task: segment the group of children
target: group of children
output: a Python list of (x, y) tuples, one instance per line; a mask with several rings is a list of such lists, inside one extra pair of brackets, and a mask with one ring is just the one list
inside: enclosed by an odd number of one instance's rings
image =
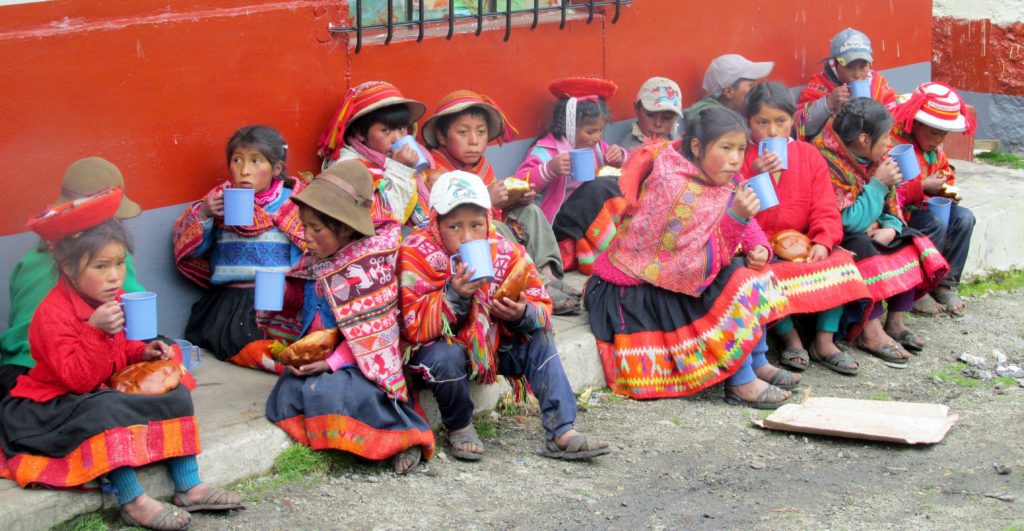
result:
[[(286, 140), (268, 126), (245, 126), (231, 137), (225, 153), (230, 176), (188, 207), (173, 227), (174, 257), (179, 272), (207, 290), (192, 309), (185, 337), (223, 360), (280, 374), (266, 406), (266, 416), (301, 444), (390, 461), (400, 475), (434, 453), (434, 433), (417, 407), (415, 387), (428, 388), (437, 400), (452, 456), (475, 462), (486, 451), (473, 426), (469, 382), (490, 383), (505, 375), (518, 397), (530, 391), (539, 399), (547, 457), (584, 460), (611, 452), (607, 444), (575, 430), (576, 402), (556, 348), (551, 315), (586, 310), (610, 389), (633, 398), (685, 397), (723, 381), (728, 402), (771, 409), (786, 401), (811, 360), (845, 375), (859, 372), (852, 345), (899, 367), (925, 345), (902, 318), (926, 293), (953, 315), (964, 311), (956, 292), (974, 221), (969, 209), (957, 205), (947, 224), (928, 211), (927, 197), (943, 195), (955, 178), (940, 145), (945, 134), (974, 128), (957, 93), (943, 84), (925, 82), (903, 103), (873, 69), (869, 39), (850, 28), (833, 38), (830, 57), (796, 102), (785, 85), (766, 81), (773, 63), (753, 63), (733, 53), (714, 60), (703, 82), (709, 95), (683, 114), (679, 85), (661, 76), (644, 82), (635, 99), (636, 121), (618, 145), (602, 141), (615, 84), (595, 78), (567, 78), (549, 85), (556, 101), (550, 123), (514, 174), (532, 188), (514, 197), (484, 156), (488, 145), (510, 141), (518, 133), (497, 102), (467, 89), (447, 94), (421, 128), (420, 143), (401, 143), (427, 111), (388, 82), (368, 82), (350, 88), (318, 145), (323, 171), (313, 179), (288, 176)], [(73, 164), (64, 177), (62, 203), (114, 188), (120, 201), (69, 219), (20, 262), (12, 276), (12, 325), (2, 338), (4, 399), (0, 403), (1, 474), (24, 485), (77, 486), (106, 474), (115, 487), (125, 521), (155, 529), (179, 529), (188, 525), (189, 511), (240, 508), (239, 496), (198, 481), (198, 433), (186, 385), (160, 395), (129, 395), (104, 388), (112, 373), (140, 360), (179, 359), (180, 352), (158, 338), (144, 342), (125, 339), (121, 294), (140, 290), (131, 267), (131, 242), (118, 219), (138, 215), (116, 166), (93, 157)], [(270, 339), (287, 343), (326, 328), (340, 331), (341, 343), (323, 360), (291, 368), (272, 361)], [(133, 468), (166, 458), (178, 492), (171, 506), (149, 499), (135, 481)], [(253, 280), (259, 271), (285, 272), (287, 280), (282, 311), (255, 311)], [(253, 224), (243, 227), (224, 224), (225, 189), (252, 188), (255, 199)], [(462, 243), (488, 241), (494, 277), (474, 280), (475, 270), (455, 258)], [(784, 261), (773, 250), (772, 237), (788, 229), (807, 236), (809, 249), (801, 261)], [(906, 183), (887, 152), (893, 143), (914, 144), (922, 175)], [(766, 211), (745, 180), (767, 172), (780, 204)], [(593, 180), (575, 181), (570, 151), (589, 149), (599, 174)], [(516, 299), (496, 296), (504, 281), (525, 269), (525, 287)], [(762, 138), (787, 137), (786, 159), (757, 147)], [(592, 274), (584, 294), (563, 281), (566, 269)], [(768, 362), (768, 329), (779, 337), (781, 369)], [(872, 98), (851, 98), (847, 82), (869, 79)], [(101, 440), (109, 457), (71, 468)], [(169, 431), (179, 434), (160, 448), (135, 443)], [(797, 314), (814, 314), (810, 342), (805, 344)]]

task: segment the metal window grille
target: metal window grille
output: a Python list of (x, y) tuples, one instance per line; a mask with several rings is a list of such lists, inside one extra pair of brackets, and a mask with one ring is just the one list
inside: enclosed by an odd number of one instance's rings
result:
[[(361, 51), (364, 31), (385, 30), (384, 45), (390, 44), (397, 28), (418, 28), (416, 43), (424, 39), (424, 29), (427, 24), (447, 24), (446, 39), (450, 40), (455, 33), (456, 22), (466, 20), (476, 20), (475, 35), (479, 36), (483, 30), (485, 20), (504, 18), (504, 41), (508, 41), (511, 35), (513, 15), (532, 14), (531, 32), (538, 26), (541, 13), (560, 12), (559, 28), (564, 30), (569, 12), (587, 12), (586, 23), (591, 24), (597, 7), (612, 7), (615, 11), (610, 23), (618, 23), (623, 5), (630, 5), (633, 0), (560, 0), (559, 5), (541, 6), (539, 0), (533, 0), (533, 8), (512, 9), (512, 0), (478, 0), (474, 14), (456, 14), (456, 0), (448, 0), (447, 8), (439, 16), (427, 17), (425, 0), (382, 0), (386, 5), (386, 18), (384, 23), (363, 24), (363, 5), (374, 0), (349, 0), (350, 7), (354, 7), (353, 14), (354, 23), (344, 27), (331, 26), (330, 31), (334, 33), (356, 33), (355, 53)], [(396, 17), (396, 8), (400, 16)]]

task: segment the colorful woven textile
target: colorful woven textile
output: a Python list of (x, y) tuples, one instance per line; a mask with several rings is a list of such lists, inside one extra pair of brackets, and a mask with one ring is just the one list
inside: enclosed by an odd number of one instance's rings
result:
[[(840, 84), (831, 66), (825, 65), (824, 70), (813, 75), (807, 85), (800, 93), (797, 104), (797, 109), (794, 119), (799, 138), (806, 138), (805, 130), (811, 106), (821, 98), (827, 97), (830, 92)], [(897, 103), (897, 94), (889, 85), (885, 77), (875, 70), (871, 70), (869, 75), (871, 94), (872, 99), (882, 104), (891, 112), (895, 110)]]
[[(826, 124), (820, 134), (813, 139), (813, 144), (825, 158), (830, 170), (832, 183), (835, 189), (837, 205), (840, 211), (844, 210), (854, 204), (867, 183), (871, 180), (873, 172), (877, 166), (877, 162), (867, 166), (860, 164), (835, 132), (832, 126), (831, 118)], [(891, 187), (886, 197), (886, 206), (884, 211), (896, 217), (905, 224), (906, 222), (900, 207), (895, 187)]]
[[(560, 249), (572, 252), (572, 256), (563, 256), (563, 265), (566, 270), (572, 269), (569, 265), (574, 264), (580, 273), (590, 276), (593, 272), (593, 265), (598, 256), (607, 249), (614, 237), (627, 205), (626, 201), (621, 195), (617, 181), (610, 177), (600, 177), (578, 188), (569, 196), (555, 218), (552, 228), (556, 238), (560, 243)], [(567, 240), (572, 243), (561, 244)]]

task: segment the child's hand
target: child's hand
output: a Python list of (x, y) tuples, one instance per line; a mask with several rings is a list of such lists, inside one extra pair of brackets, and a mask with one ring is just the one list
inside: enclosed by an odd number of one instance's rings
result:
[(925, 194), (931, 196), (941, 196), (943, 193), (942, 186), (946, 181), (946, 175), (944, 171), (940, 170), (926, 177), (922, 181), (922, 188)]
[(223, 192), (209, 193), (203, 200), (199, 207), (199, 214), (204, 218), (209, 218), (214, 216), (219, 217), (223, 217), (224, 211), (224, 205)]
[(765, 151), (761, 156), (754, 160), (752, 167), (755, 175), (763, 173), (771, 173), (782, 170), (782, 165), (780, 157), (776, 153), (769, 151)]
[(735, 216), (741, 219), (745, 220), (757, 214), (760, 210), (760, 204), (758, 199), (753, 190), (745, 187), (741, 187), (736, 193), (732, 205), (730, 209)]
[(610, 166), (616, 167), (620, 167), (623, 165), (625, 158), (625, 152), (619, 145), (611, 145), (605, 155), (605, 163)]
[(550, 173), (556, 175), (570, 175), (572, 170), (571, 166), (571, 162), (569, 153), (562, 153), (554, 156), (547, 164), (547, 168)]
[(839, 108), (849, 100), (851, 99), (851, 94), (848, 85), (843, 84), (836, 87), (827, 96), (828, 105), (832, 113), (838, 112)]
[(903, 177), (899, 170), (898, 166), (894, 159), (888, 158), (879, 164), (874, 177), (876, 179), (887, 187), (892, 186), (902, 181)]
[(288, 365), (289, 372), (295, 376), (304, 377), (312, 376), (318, 374), (329, 371), (330, 367), (326, 360), (323, 360), (311, 363), (296, 368)]
[(530, 190), (524, 194), (520, 199), (518, 205), (527, 205), (534, 202), (537, 196), (537, 192), (534, 190)]
[(513, 323), (522, 319), (526, 309), (526, 301), (525, 294), (521, 293), (518, 301), (514, 301), (505, 296), (501, 301), (496, 299), (493, 301), (491, 313), (496, 317), (504, 321)]
[(503, 208), (508, 201), (508, 192), (502, 180), (496, 180), (487, 187), (489, 193), (492, 206), (499, 208)]
[(88, 319), (88, 323), (94, 327), (110, 335), (116, 335), (122, 331), (125, 322), (123, 309), (117, 301), (109, 301), (100, 305), (92, 314)]
[(474, 269), (470, 269), (466, 264), (460, 263), (456, 268), (456, 273), (450, 278), (451, 286), (462, 299), (470, 299), (488, 280), (485, 278), (474, 281), (470, 280), (475, 271)]
[(393, 160), (411, 168), (414, 167), (419, 160), (419, 154), (417, 150), (410, 145), (407, 144), (402, 146), (399, 150), (391, 153), (391, 157)]
[(754, 249), (747, 253), (746, 260), (747, 267), (756, 270), (760, 270), (766, 265), (770, 255), (768, 249), (761, 245), (757, 245)]
[(894, 228), (882, 228), (867, 232), (870, 238), (884, 245), (891, 243), (897, 234)]
[(826, 259), (829, 255), (829, 249), (821, 244), (813, 244), (806, 258), (806, 262), (814, 262)]
[(141, 355), (143, 361), (160, 360), (170, 360), (172, 357), (172, 352), (171, 347), (159, 340), (154, 340), (149, 343)]

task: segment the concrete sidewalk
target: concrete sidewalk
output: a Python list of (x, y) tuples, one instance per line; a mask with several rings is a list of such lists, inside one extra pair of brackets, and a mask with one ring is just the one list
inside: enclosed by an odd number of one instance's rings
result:
[[(194, 374), (199, 384), (193, 396), (202, 432), (203, 451), (199, 458), (201, 474), (205, 481), (221, 485), (269, 471), (275, 458), (291, 441), (286, 434), (264, 418), (265, 400), (276, 380), (274, 376), (220, 362), (208, 356)], [(977, 218), (966, 275), (976, 275), (990, 270), (1024, 267), (1024, 171), (958, 161), (956, 165), (965, 205), (973, 209)], [(113, 496), (94, 493), (19, 489), (12, 481), (0, 480), (0, 529), (44, 529), (78, 515), (115, 505)], [(585, 315), (554, 318), (559, 350), (575, 391), (579, 392), (589, 387), (605, 387), (603, 373)], [(163, 465), (154, 465), (140, 471), (140, 480), (149, 494), (159, 497), (170, 497), (173, 487)], [(490, 409), (509, 388), (505, 383), (486, 387), (474, 386), (474, 401), (478, 410)], [(428, 393), (423, 393), (424, 406), (431, 419), (438, 419), (436, 405)], [(581, 287), (586, 278), (574, 273), (566, 280)]]

